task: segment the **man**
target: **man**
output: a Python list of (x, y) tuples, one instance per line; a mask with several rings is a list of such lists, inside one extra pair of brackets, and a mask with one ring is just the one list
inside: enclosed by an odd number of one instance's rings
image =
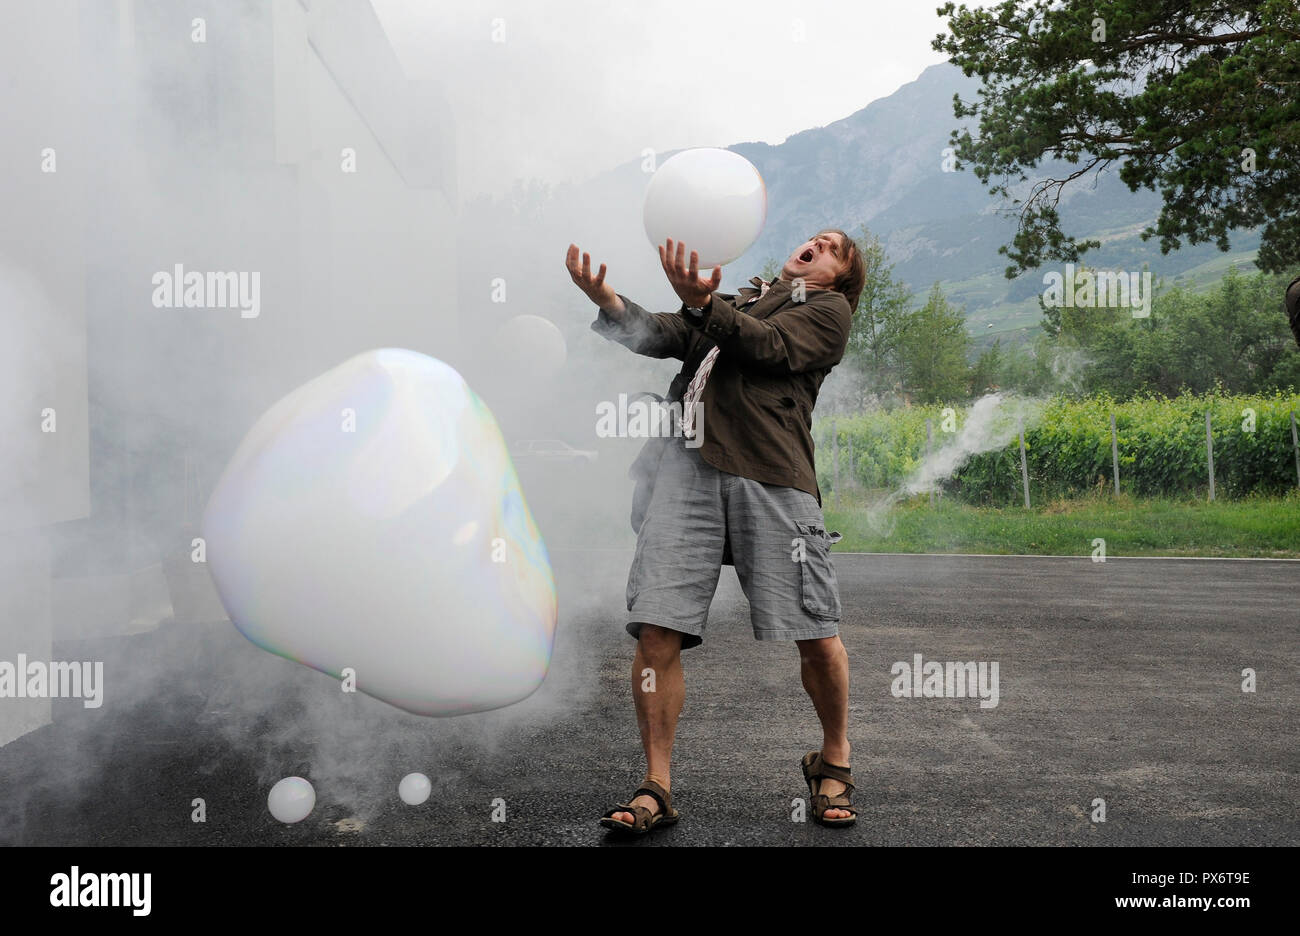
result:
[(592, 329), (640, 354), (684, 361), (668, 397), (683, 404), (683, 436), (665, 444), (640, 531), (627, 589), (628, 632), (638, 640), (632, 671), (633, 694), (647, 766), (645, 780), (629, 801), (606, 812), (602, 826), (637, 835), (678, 820), (671, 801), (670, 762), (676, 725), (684, 698), (680, 651), (700, 644), (723, 561), (731, 561), (748, 600), (756, 639), (796, 641), (803, 683), (822, 725), (823, 745), (801, 761), (815, 821), (842, 826), (854, 822), (848, 729), (848, 658), (838, 634), (840, 604), (813, 461), (812, 413), (822, 381), (843, 355), (865, 274), (863, 261), (852, 239), (839, 230), (824, 230), (793, 251), (777, 279), (733, 295), (720, 292), (721, 268), (715, 265), (708, 280), (699, 277), (697, 253), (670, 239), (659, 250), (662, 267), (683, 305), (678, 313), (652, 314), (611, 289), (603, 263), (593, 277), (590, 256), (570, 244), (565, 263), (574, 282), (600, 308)]

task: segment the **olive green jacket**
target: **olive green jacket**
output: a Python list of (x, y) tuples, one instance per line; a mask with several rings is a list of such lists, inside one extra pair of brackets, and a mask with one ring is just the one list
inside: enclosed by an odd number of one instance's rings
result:
[(702, 392), (698, 445), (703, 460), (723, 471), (762, 482), (801, 489), (821, 500), (814, 467), (814, 445), (811, 434), (812, 414), (821, 384), (829, 372), (844, 357), (853, 313), (843, 293), (827, 289), (807, 289), (801, 301), (792, 293), (792, 284), (778, 279), (760, 299), (761, 280), (755, 278), (737, 295), (715, 292), (703, 318), (697, 323), (679, 312), (652, 314), (620, 294), (628, 313), (617, 323), (602, 309), (591, 327), (598, 333), (646, 356), (683, 359), (684, 365), (670, 389), (669, 399), (679, 400), (703, 358), (715, 344), (721, 349)]

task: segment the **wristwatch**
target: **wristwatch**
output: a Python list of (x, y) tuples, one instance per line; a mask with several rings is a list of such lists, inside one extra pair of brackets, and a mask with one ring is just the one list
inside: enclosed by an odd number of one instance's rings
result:
[(681, 312), (692, 320), (698, 323), (702, 320), (705, 314), (705, 309), (702, 307), (694, 307), (683, 304)]

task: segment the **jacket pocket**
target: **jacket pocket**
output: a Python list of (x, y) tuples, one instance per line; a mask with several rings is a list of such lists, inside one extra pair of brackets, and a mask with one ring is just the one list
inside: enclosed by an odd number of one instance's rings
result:
[(801, 604), (807, 613), (819, 619), (835, 621), (840, 619), (841, 609), (836, 576), (830, 553), (831, 537), (821, 524), (795, 521), (799, 535), (803, 542), (803, 553), (800, 572)]
[(797, 435), (793, 422), (796, 411), (793, 398), (785, 394), (773, 391), (755, 384), (747, 378), (743, 378), (744, 421), (754, 460), (784, 470), (790, 470), (797, 462)]

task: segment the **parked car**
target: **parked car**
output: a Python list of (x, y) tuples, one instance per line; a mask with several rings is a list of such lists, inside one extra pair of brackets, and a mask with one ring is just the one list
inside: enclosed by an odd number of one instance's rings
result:
[(544, 440), (518, 440), (511, 447), (512, 457), (535, 459), (541, 461), (590, 463), (598, 457), (598, 451), (576, 449), (561, 440), (548, 439)]

